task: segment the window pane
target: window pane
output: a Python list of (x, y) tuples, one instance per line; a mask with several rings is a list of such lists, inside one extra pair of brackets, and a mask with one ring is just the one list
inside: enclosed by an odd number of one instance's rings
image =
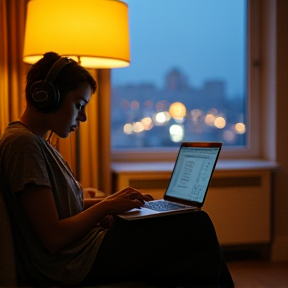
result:
[(186, 141), (221, 141), (226, 146), (245, 147), (247, 143), (247, 91), (246, 44), (247, 6), (245, 0), (159, 0), (155, 1), (139, 0), (127, 1), (129, 8), (130, 41), (131, 49), (131, 65), (126, 68), (112, 69), (111, 132), (112, 150), (131, 148), (179, 147), (179, 142)]

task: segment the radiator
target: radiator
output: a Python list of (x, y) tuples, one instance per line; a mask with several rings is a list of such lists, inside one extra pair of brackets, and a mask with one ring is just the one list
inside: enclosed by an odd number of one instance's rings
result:
[[(219, 241), (221, 245), (258, 244), (266, 244), (271, 243), (271, 171), (265, 170), (218, 171), (216, 170), (213, 175), (202, 210), (206, 211), (210, 216), (214, 224)], [(170, 172), (133, 172), (128, 173), (114, 172), (114, 177), (115, 189), (118, 190), (129, 186), (151, 195), (156, 199), (162, 198), (169, 182)]]

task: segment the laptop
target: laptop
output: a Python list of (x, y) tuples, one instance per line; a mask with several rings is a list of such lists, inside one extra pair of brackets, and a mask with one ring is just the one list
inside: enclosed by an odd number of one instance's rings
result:
[[(178, 154), (167, 189), (162, 199), (145, 202), (145, 206), (140, 209), (132, 209), (126, 212), (116, 215), (121, 218), (128, 220), (134, 220), (154, 217), (167, 216), (172, 214), (185, 213), (193, 211), (200, 210), (204, 203), (208, 189), (210, 181), (218, 159), (222, 145), (222, 143), (216, 142), (183, 142), (180, 147)], [(162, 206), (168, 206), (168, 208), (162, 208)]]

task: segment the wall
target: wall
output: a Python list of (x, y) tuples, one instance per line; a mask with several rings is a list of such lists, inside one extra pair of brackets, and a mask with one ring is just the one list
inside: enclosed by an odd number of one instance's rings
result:
[(273, 208), (275, 209), (273, 227), (274, 240), (272, 252), (272, 260), (288, 260), (288, 177), (288, 129), (287, 125), (288, 121), (287, 117), (288, 113), (288, 30), (288, 19), (287, 15), (288, 11), (288, 0), (277, 0), (276, 23), (276, 76), (277, 74), (276, 83), (276, 142), (276, 159), (280, 166), (275, 175), (274, 203)]

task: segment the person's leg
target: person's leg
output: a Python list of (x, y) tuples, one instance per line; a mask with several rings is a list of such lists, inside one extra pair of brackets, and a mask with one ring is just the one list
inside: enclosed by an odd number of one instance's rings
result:
[(135, 221), (120, 221), (117, 226), (108, 231), (101, 245), (93, 266), (90, 272), (82, 284), (89, 285), (104, 282), (125, 281), (129, 280), (146, 282), (155, 285), (172, 286), (189, 286), (194, 287), (205, 286), (218, 286), (220, 275), (226, 274), (230, 275), (221, 252), (213, 225), (208, 215), (202, 211), (190, 213)]

